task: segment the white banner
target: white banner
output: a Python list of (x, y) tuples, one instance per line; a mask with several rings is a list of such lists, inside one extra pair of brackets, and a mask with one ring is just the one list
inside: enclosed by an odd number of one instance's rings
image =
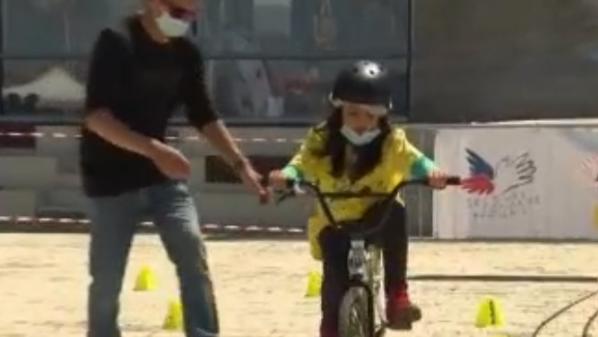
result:
[(522, 128), (480, 128), (476, 129), (463, 129), (441, 130), (437, 135), (435, 150), (436, 161), (448, 172), (471, 178), (463, 189), (451, 188), (434, 195), (434, 228), (436, 237), (454, 239), (477, 238), (534, 239), (598, 239), (598, 156), (598, 129), (582, 128), (572, 129)]

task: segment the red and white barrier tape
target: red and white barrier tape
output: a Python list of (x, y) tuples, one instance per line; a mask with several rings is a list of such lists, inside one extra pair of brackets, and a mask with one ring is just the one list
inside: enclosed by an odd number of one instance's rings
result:
[[(81, 138), (81, 134), (71, 134), (59, 132), (52, 132), (48, 133), (40, 132), (0, 132), (0, 137), (23, 138), (42, 138), (65, 139), (70, 139), (74, 138), (77, 139)], [(286, 138), (282, 137), (272, 138), (255, 137), (249, 138), (241, 138), (237, 137), (234, 141), (241, 143), (295, 143), (299, 144), (304, 140), (300, 138)], [(166, 140), (171, 141), (189, 141), (191, 142), (196, 141), (205, 142), (205, 140), (198, 136), (187, 136), (183, 137), (171, 136), (165, 136)]]
[[(210, 232), (229, 232), (274, 233), (287, 233), (300, 234), (306, 231), (300, 227), (263, 226), (249, 225), (231, 225), (205, 224), (201, 226), (203, 231)], [(87, 219), (40, 217), (41, 218), (26, 216), (0, 216), (0, 225), (6, 224), (23, 226), (30, 225), (48, 225), (52, 224), (69, 225), (87, 225), (91, 222)], [(141, 223), (142, 225), (147, 226), (153, 225), (153, 222), (146, 221)]]

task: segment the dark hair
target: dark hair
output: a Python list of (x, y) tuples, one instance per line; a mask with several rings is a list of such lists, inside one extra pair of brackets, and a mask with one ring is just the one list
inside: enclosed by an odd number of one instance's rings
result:
[(346, 148), (349, 143), (340, 131), (342, 127), (342, 108), (335, 108), (324, 124), (316, 128), (316, 132), (327, 132), (324, 147), (316, 152), (315, 155), (321, 158), (329, 156), (332, 164), (331, 175), (338, 178), (348, 171), (350, 180), (355, 181), (364, 176), (375, 168), (380, 162), (382, 158), (382, 149), (385, 139), (392, 129), (387, 117), (382, 117), (379, 121), (379, 126), (382, 133), (369, 144), (358, 146), (354, 146), (353, 148), (357, 157), (355, 164), (351, 167), (345, 167), (346, 152)]

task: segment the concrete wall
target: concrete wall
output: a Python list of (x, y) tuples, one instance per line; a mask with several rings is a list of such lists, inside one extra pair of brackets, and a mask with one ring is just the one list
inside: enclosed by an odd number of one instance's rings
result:
[(414, 120), (440, 122), (484, 121), (515, 119), (594, 117), (598, 108), (598, 96), (595, 89), (598, 85), (598, 44), (595, 39), (598, 34), (598, 2), (591, 0), (505, 0), (501, 1), (487, 0), (420, 0), (414, 2), (414, 36), (412, 88), (413, 110), (411, 114)]
[[(0, 216), (12, 215), (29, 216), (50, 216), (77, 215), (86, 211), (86, 199), (81, 190), (78, 166), (78, 140), (72, 137), (56, 138), (51, 135), (58, 133), (70, 135), (77, 134), (78, 129), (73, 127), (41, 127), (37, 130), (49, 136), (37, 140), (36, 148), (32, 150), (22, 150), (21, 155), (11, 150), (0, 150), (0, 186), (5, 186), (0, 192)], [(280, 205), (259, 205), (256, 197), (245, 190), (244, 186), (238, 184), (206, 182), (205, 157), (218, 154), (204, 141), (189, 140), (172, 143), (183, 151), (191, 160), (193, 173), (190, 183), (203, 222), (230, 225), (243, 225), (304, 226), (313, 206), (312, 199), (291, 199)], [(248, 128), (238, 129), (232, 128), (232, 134), (241, 140), (239, 144), (247, 155), (272, 156), (289, 157), (299, 146), (295, 141), (302, 138), (306, 130), (302, 128)], [(410, 221), (413, 234), (431, 233), (431, 221), (429, 209), (431, 204), (429, 192), (414, 191), (406, 196), (409, 202), (414, 204), (414, 213)], [(433, 144), (433, 134), (420, 132), (411, 133), (413, 141), (429, 152)], [(183, 139), (196, 135), (194, 130), (186, 128), (176, 128), (176, 134)]]

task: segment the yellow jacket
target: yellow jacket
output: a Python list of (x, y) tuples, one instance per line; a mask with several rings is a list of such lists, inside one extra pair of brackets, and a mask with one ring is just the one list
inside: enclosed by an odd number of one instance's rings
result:
[[(374, 169), (352, 184), (346, 174), (339, 178), (332, 176), (330, 156), (318, 157), (315, 153), (324, 147), (327, 135), (327, 130), (320, 126), (309, 130), (305, 139), (299, 150), (293, 157), (283, 171), (288, 176), (300, 176), (308, 181), (317, 182), (320, 189), (324, 192), (357, 192), (366, 188), (373, 192), (385, 193), (390, 191), (401, 181), (413, 176), (426, 176), (434, 166), (433, 162), (425, 156), (407, 140), (405, 132), (398, 128), (391, 130), (384, 141), (381, 161)], [(352, 220), (360, 219), (371, 205), (377, 201), (373, 198), (354, 199), (344, 199), (328, 200), (332, 214), (337, 221)], [(316, 207), (314, 212), (308, 220), (308, 236), (311, 254), (314, 259), (322, 260), (321, 250), (317, 239), (321, 229), (328, 225), (328, 220), (316, 200)], [(403, 203), (399, 196), (398, 202)]]

